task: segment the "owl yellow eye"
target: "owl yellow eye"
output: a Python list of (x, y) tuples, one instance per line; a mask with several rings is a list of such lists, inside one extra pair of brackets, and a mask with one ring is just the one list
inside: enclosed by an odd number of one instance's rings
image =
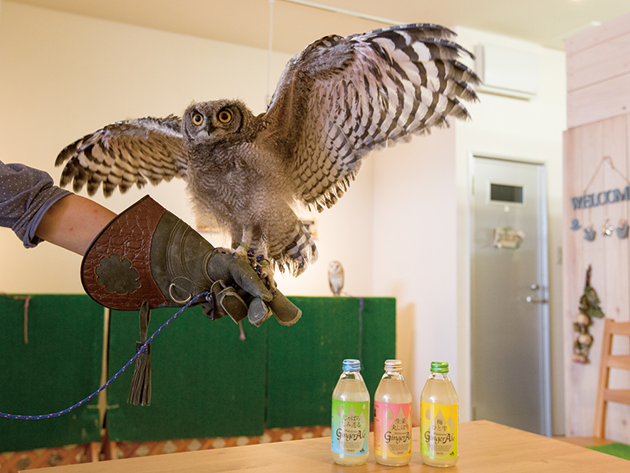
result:
[(226, 124), (229, 123), (232, 119), (232, 113), (228, 110), (221, 110), (218, 115), (218, 120), (222, 123)]
[(198, 113), (195, 113), (192, 118), (193, 123), (198, 126), (202, 124), (204, 120), (204, 116)]

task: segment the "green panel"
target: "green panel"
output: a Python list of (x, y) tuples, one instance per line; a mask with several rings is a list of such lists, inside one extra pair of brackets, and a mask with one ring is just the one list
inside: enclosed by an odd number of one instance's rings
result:
[[(303, 312), (302, 318), (293, 326), (285, 327), (275, 324), (269, 324), (269, 366), (267, 428), (281, 428), (299, 426), (326, 425), (330, 423), (331, 396), (341, 372), (342, 361), (347, 358), (362, 358), (363, 364), (362, 374), (372, 398), (383, 372), (384, 360), (395, 357), (395, 298), (307, 297), (289, 297)], [(364, 307), (361, 312), (361, 299)]]
[[(75, 404), (91, 394), (99, 388), (102, 355), (103, 309), (86, 295), (34, 295), (31, 300), (28, 309), (28, 345), (24, 338), (24, 301), (4, 296), (0, 297), (0, 318), (2, 322), (0, 333), (0, 412), (21, 415), (39, 415), (61, 411)], [(42, 420), (16, 420), (0, 418), (0, 452), (17, 451), (84, 443), (100, 440), (99, 416), (96, 396), (90, 403), (58, 418)]]
[[(257, 436), (263, 434), (267, 351), (267, 322), (260, 329), (244, 321), (245, 340), (240, 340), (239, 327), (228, 316), (213, 322), (202, 314), (201, 306), (197, 306), (186, 310), (154, 338), (151, 348), (152, 384), (151, 406), (134, 406), (126, 403), (134, 366), (130, 366), (108, 389), (108, 405), (107, 424), (111, 439), (118, 441), (149, 441), (226, 436)], [(138, 312), (111, 312), (109, 371), (111, 376), (123, 366), (135, 353), (135, 345), (139, 338)], [(151, 311), (149, 336), (178, 310), (170, 308)]]
[(362, 350), (363, 354), (362, 361), (363, 368), (362, 373), (372, 400), (384, 371), (384, 360), (396, 358), (396, 305), (395, 298), (364, 298)]

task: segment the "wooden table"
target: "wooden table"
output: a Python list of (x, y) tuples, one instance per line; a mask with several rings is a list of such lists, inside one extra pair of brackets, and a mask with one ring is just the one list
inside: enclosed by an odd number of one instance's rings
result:
[(320, 438), (244, 446), (184, 453), (166, 454), (147, 457), (54, 467), (54, 473), (144, 473), (182, 473), (233, 472), (237, 471), (279, 473), (309, 473), (332, 472), (339, 473), (385, 471), (409, 472), (478, 473), (514, 473), (527, 472), (538, 473), (551, 472), (555, 473), (630, 472), (630, 462), (581, 447), (487, 421), (476, 421), (460, 424), (460, 457), (456, 466), (451, 468), (433, 468), (422, 464), (419, 448), (419, 428), (413, 429), (413, 453), (411, 463), (405, 467), (386, 467), (376, 464), (372, 453), (367, 464), (357, 467), (344, 467), (333, 463), (330, 453), (330, 438)]

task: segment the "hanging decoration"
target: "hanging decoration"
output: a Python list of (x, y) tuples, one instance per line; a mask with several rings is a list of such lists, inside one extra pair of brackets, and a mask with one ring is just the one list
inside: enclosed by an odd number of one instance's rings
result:
[(572, 219), (570, 230), (575, 231), (580, 230), (581, 226), (578, 219), (576, 218)]
[[(583, 236), (586, 241), (594, 241), (597, 233), (591, 220), (591, 209), (594, 207), (605, 206), (616, 203), (630, 201), (630, 180), (619, 171), (614, 165), (611, 156), (604, 156), (597, 167), (582, 195), (577, 197), (571, 197), (571, 203), (574, 211), (584, 209), (588, 209), (589, 224), (583, 227), (578, 218), (571, 219), (570, 231), (576, 231), (583, 228), (584, 234)], [(589, 189), (601, 167), (607, 161), (610, 166), (628, 185), (622, 189), (610, 189), (595, 193), (588, 194)], [(622, 218), (616, 228), (607, 215), (607, 206), (605, 222), (601, 229), (602, 236), (613, 236), (615, 232), (620, 239), (628, 238), (628, 221)]]
[(506, 249), (518, 249), (521, 245), (525, 237), (525, 232), (509, 227), (499, 227), (494, 229), (493, 245), (495, 248)]
[(601, 229), (603, 236), (612, 236), (614, 232), (615, 228), (614, 225), (610, 224), (609, 220), (607, 217), (605, 222)]
[(627, 220), (623, 219), (622, 218), (619, 225), (616, 229), (617, 236), (621, 239), (627, 238), (628, 237), (628, 233), (629, 227)]
[(586, 278), (584, 292), (580, 299), (579, 312), (573, 325), (577, 336), (574, 342), (572, 361), (581, 364), (586, 364), (590, 362), (589, 357), (590, 348), (593, 342), (593, 337), (590, 333), (589, 328), (593, 323), (593, 317), (602, 319), (605, 315), (600, 306), (600, 301), (595, 289), (590, 285), (591, 271), (590, 264), (586, 273)]
[(595, 239), (596, 233), (592, 225), (584, 229), (584, 239), (588, 241), (592, 241)]

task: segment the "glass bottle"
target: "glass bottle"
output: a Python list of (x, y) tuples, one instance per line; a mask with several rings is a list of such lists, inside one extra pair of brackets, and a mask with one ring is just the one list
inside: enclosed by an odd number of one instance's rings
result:
[(381, 464), (391, 466), (398, 466), (407, 465), (411, 458), (411, 446), (412, 424), (411, 414), (412, 406), (412, 397), (402, 373), (402, 362), (398, 360), (386, 360), (384, 368), (385, 372), (377, 388), (374, 399), (374, 451), (376, 461)]
[(332, 398), (331, 447), (332, 457), (335, 462), (342, 465), (361, 465), (366, 463), (369, 451), (368, 447), (370, 411), (370, 396), (360, 372), (362, 363), (358, 360), (348, 359), (343, 361), (342, 368), (343, 372), (334, 390)]
[(448, 374), (449, 370), (448, 362), (431, 362), (431, 373), (425, 385), (421, 395), (421, 454), (423, 462), (432, 466), (444, 467), (455, 465), (458, 459), (458, 396)]

